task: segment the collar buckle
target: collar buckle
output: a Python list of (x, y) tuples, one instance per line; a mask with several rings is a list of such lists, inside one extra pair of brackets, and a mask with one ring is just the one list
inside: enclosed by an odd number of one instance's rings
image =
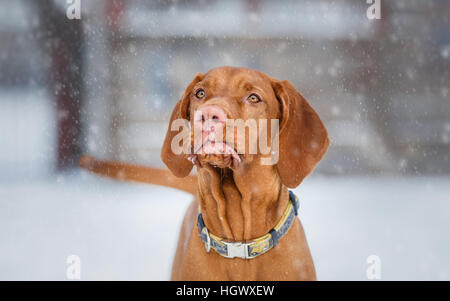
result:
[(254, 258), (254, 256), (250, 256), (248, 249), (249, 244), (240, 242), (233, 242), (233, 243), (221, 241), (227, 246), (227, 255), (223, 257), (229, 258), (233, 258), (237, 257), (243, 259), (249, 259)]

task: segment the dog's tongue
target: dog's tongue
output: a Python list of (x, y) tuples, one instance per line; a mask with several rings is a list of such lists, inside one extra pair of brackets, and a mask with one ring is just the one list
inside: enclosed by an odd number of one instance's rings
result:
[(218, 142), (210, 141), (212, 142), (207, 142), (203, 147), (203, 153), (208, 154), (228, 154), (230, 155), (240, 163), (240, 159), (238, 155), (234, 149), (227, 144), (223, 142)]
[(239, 163), (242, 161), (237, 153), (232, 147), (227, 144), (223, 142), (218, 142), (210, 141), (203, 145), (202, 149), (202, 153), (207, 154), (232, 155), (231, 156), (233, 159), (234, 163)]

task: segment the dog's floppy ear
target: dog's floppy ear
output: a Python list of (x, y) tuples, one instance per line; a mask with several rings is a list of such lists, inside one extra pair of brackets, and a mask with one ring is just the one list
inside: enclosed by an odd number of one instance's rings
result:
[(201, 81), (204, 75), (200, 73), (198, 73), (191, 82), (186, 89), (182, 97), (178, 102), (173, 110), (166, 134), (161, 152), (161, 158), (162, 160), (173, 174), (178, 177), (185, 177), (189, 174), (193, 167), (193, 164), (188, 160), (186, 158), (185, 154), (174, 154), (171, 147), (172, 143), (172, 139), (182, 131), (182, 127), (178, 130), (174, 131), (171, 130), (172, 122), (177, 119), (189, 119), (190, 95), (194, 86), (200, 81)]
[(329, 138), (325, 127), (318, 115), (300, 93), (287, 81), (279, 81), (273, 80), (272, 85), (276, 96), (281, 105), (281, 116), (279, 138), (279, 159), (277, 165), (277, 170), (284, 185), (290, 188), (294, 188), (300, 184), (304, 178), (312, 172), (314, 168), (324, 155), (329, 145)]

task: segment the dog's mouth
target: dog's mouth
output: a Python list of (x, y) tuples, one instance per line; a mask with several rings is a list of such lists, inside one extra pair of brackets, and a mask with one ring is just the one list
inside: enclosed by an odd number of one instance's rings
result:
[(188, 158), (191, 162), (195, 165), (209, 164), (215, 167), (237, 169), (242, 162), (242, 158), (238, 153), (230, 144), (225, 141), (218, 141), (206, 139), (203, 144), (198, 147), (193, 152)]

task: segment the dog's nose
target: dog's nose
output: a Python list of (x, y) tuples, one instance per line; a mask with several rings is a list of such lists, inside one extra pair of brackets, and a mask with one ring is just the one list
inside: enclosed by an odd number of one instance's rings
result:
[(226, 122), (227, 116), (223, 109), (216, 105), (208, 105), (201, 107), (195, 112), (195, 116), (194, 121), (196, 124), (196, 126), (200, 126), (205, 130), (209, 131), (218, 125), (221, 126)]

